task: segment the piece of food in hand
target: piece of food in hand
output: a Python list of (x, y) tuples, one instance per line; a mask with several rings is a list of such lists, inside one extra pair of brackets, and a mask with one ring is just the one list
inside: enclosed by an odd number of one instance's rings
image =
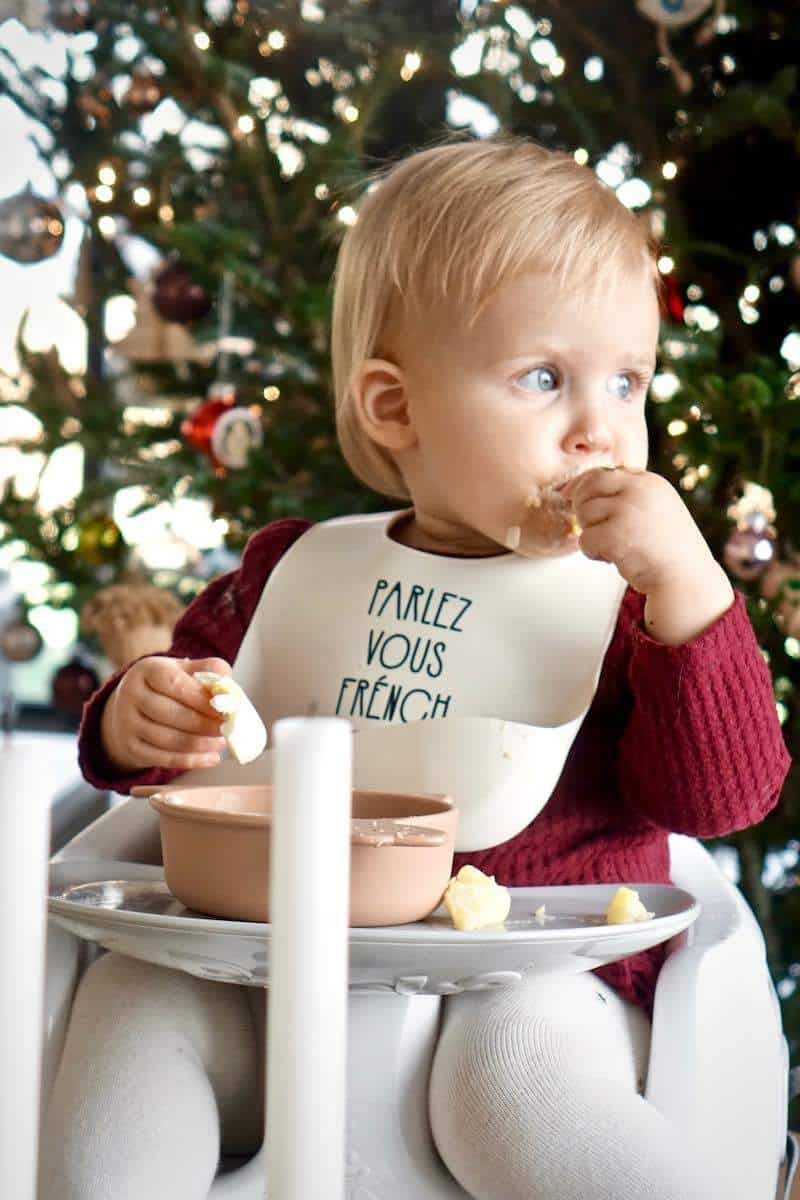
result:
[(649, 920), (654, 917), (654, 913), (647, 911), (642, 903), (636, 890), (621, 885), (617, 890), (610, 903), (606, 912), (606, 923), (613, 924), (635, 923)]
[(257, 711), (243, 689), (231, 677), (211, 672), (197, 672), (194, 677), (209, 691), (211, 708), (227, 717), (221, 727), (221, 734), (226, 739), (229, 749), (238, 763), (245, 764), (257, 758), (264, 751), (267, 741), (267, 731)]
[(494, 876), (488, 876), (473, 866), (464, 865), (450, 881), (444, 894), (444, 903), (457, 930), (471, 931), (503, 923), (509, 914), (511, 903), (510, 891), (495, 882)]

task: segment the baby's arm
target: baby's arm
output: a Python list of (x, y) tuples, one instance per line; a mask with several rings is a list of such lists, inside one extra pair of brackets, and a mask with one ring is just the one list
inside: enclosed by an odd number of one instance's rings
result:
[[(246, 546), (239, 569), (211, 582), (188, 608), (175, 627), (172, 644), (164, 657), (193, 660), (213, 658), (233, 662), (273, 567), (292, 544), (311, 525), (307, 520), (288, 518), (270, 524), (251, 537)], [(107, 704), (133, 663), (114, 676), (85, 704), (79, 737), (79, 764), (86, 779), (97, 788), (128, 793), (134, 785), (160, 786), (169, 782), (184, 771), (186, 767), (152, 767), (140, 769), (116, 764), (106, 751), (103, 738), (103, 719)]]
[(668, 830), (702, 838), (720, 837), (761, 822), (777, 803), (791, 762), (777, 716), (770, 673), (762, 656), (746, 610), (743, 593), (736, 591), (733, 605), (698, 637), (680, 645), (665, 645), (647, 635), (644, 618), (645, 597), (628, 590), (620, 615), (618, 638), (626, 641), (627, 679), (634, 701), (619, 747), (618, 764), (621, 789), (630, 808)]

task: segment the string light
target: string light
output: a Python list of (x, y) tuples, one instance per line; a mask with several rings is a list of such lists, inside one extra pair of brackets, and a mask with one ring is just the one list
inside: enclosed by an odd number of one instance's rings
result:
[(150, 190), (143, 186), (138, 186), (133, 193), (133, 199), (135, 204), (141, 207), (146, 207), (152, 202), (152, 196)]
[(98, 229), (102, 236), (107, 240), (113, 239), (117, 232), (117, 225), (114, 218), (108, 215), (102, 215), (98, 221)]
[(760, 318), (760, 313), (756, 308), (746, 302), (744, 298), (740, 298), (738, 302), (738, 306), (743, 323), (750, 325), (756, 323)]
[(269, 47), (273, 50), (280, 50), (284, 48), (286, 44), (286, 37), (280, 30), (273, 30), (268, 35), (267, 40)]
[(100, 167), (98, 173), (98, 177), (103, 185), (113, 185), (117, 179), (116, 171), (111, 165), (107, 164)]
[(238, 118), (237, 126), (240, 131), (245, 134), (249, 134), (252, 133), (255, 127), (255, 123), (253, 117), (248, 114), (244, 114)]
[(720, 324), (719, 315), (706, 306), (702, 305), (688, 305), (684, 312), (684, 318), (686, 323), (690, 325), (695, 324), (704, 332), (713, 332)]
[(794, 229), (789, 225), (785, 223), (780, 223), (771, 228), (771, 230), (777, 242), (782, 246), (790, 246), (796, 239), (796, 234)]
[(275, 402), (280, 396), (280, 389), (275, 386), (268, 386), (263, 389), (264, 399), (269, 402)]
[(211, 44), (210, 37), (206, 32), (201, 30), (195, 33), (193, 40), (198, 49), (205, 51), (209, 49)]
[(658, 269), (661, 274), (669, 274), (673, 269), (675, 265), (674, 260), (670, 257), (665, 255), (660, 257), (657, 263)]
[(749, 303), (754, 304), (759, 298), (761, 294), (759, 286), (753, 284), (746, 287), (743, 294), (745, 300)]
[(349, 226), (355, 224), (357, 220), (357, 214), (355, 210), (352, 206), (344, 206), (339, 210), (337, 215), (339, 220), (344, 224)]
[(530, 51), (532, 57), (541, 67), (549, 66), (558, 56), (558, 52), (554, 44), (549, 40), (545, 38), (539, 38), (531, 44)]
[(400, 72), (401, 77), (405, 82), (410, 81), (421, 65), (422, 59), (418, 52), (408, 52), (405, 56), (404, 62)]
[(100, 184), (95, 190), (95, 198), (102, 203), (110, 203), (113, 199), (114, 195), (113, 188), (104, 184)]
[(671, 180), (677, 176), (678, 170), (677, 164), (670, 160), (662, 164), (661, 172), (664, 179)]
[(174, 210), (172, 205), (164, 203), (159, 207), (158, 212), (159, 219), (164, 223), (171, 223), (174, 219)]
[(507, 8), (505, 14), (506, 23), (527, 43), (534, 37), (537, 31), (537, 24), (524, 9), (515, 5)]
[(575, 149), (573, 157), (576, 162), (581, 165), (586, 165), (589, 160), (589, 153), (585, 148), (582, 147)]
[(668, 423), (667, 430), (669, 436), (676, 437), (685, 433), (688, 429), (688, 425), (683, 419), (675, 419)]
[(672, 372), (662, 372), (655, 375), (651, 384), (651, 394), (656, 402), (665, 402), (672, 398), (676, 392), (680, 390), (680, 382), (678, 377)]

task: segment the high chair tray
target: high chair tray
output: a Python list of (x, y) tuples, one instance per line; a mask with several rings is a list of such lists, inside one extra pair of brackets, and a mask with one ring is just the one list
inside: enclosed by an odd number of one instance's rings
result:
[[(670, 885), (632, 882), (646, 908), (655, 914), (653, 920), (629, 925), (605, 925), (604, 914), (618, 884), (511, 888), (512, 910), (504, 927), (467, 933), (455, 930), (443, 906), (423, 921), (401, 926), (349, 929), (350, 989), (442, 994), (514, 983), (525, 973), (579, 973), (626, 957), (682, 934), (697, 919), (701, 907), (690, 893)], [(78, 936), (124, 954), (211, 979), (255, 986), (267, 986), (270, 925), (210, 918), (187, 909), (167, 890), (162, 868), (112, 860), (82, 861), (51, 862), (48, 907), (53, 920)], [(533, 914), (545, 904), (545, 925)]]

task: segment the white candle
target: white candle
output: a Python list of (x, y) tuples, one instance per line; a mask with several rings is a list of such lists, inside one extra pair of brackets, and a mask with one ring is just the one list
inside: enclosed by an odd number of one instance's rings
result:
[(38, 1150), (40, 1077), (43, 1030), (44, 964), (46, 929), (47, 866), (49, 851), (49, 798), (35, 786), (36, 764), (31, 757), (30, 743), (15, 737), (0, 745), (0, 1090), (0, 1196), (23, 1200), (35, 1200)]
[(266, 1151), (269, 1195), (277, 1200), (343, 1200), (345, 1174), (346, 1060), (351, 793), (352, 789), (352, 727), (342, 718), (284, 718), (273, 724), (275, 807), (272, 826), (270, 990), (268, 999)]

